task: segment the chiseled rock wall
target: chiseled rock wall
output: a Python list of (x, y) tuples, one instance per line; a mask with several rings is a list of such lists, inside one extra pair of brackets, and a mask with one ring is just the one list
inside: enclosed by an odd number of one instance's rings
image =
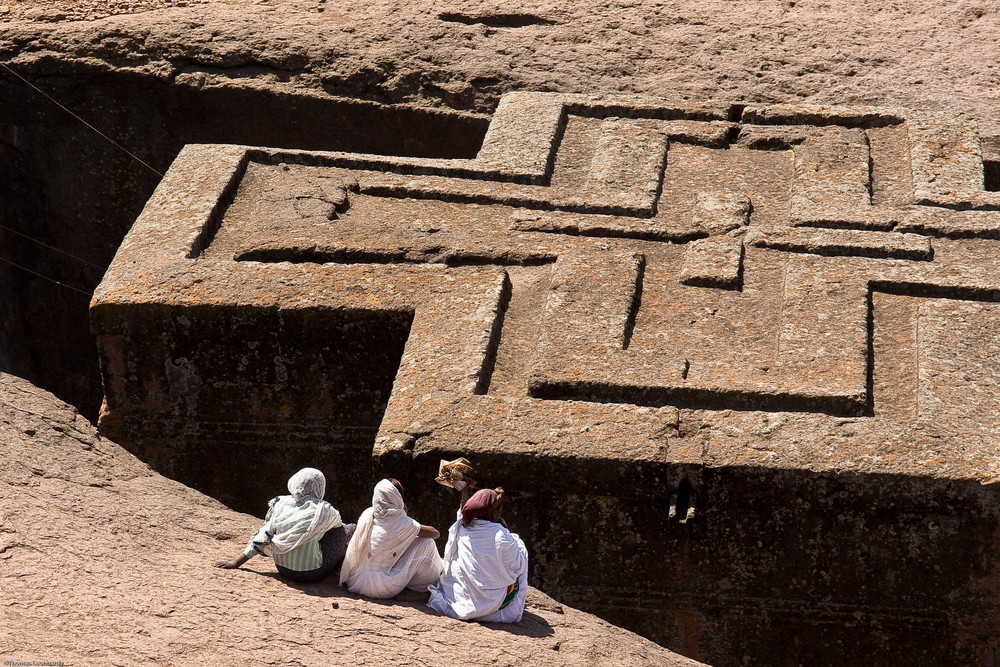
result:
[[(986, 189), (977, 126), (964, 118), (891, 108), (702, 104), (646, 98), (525, 93), (503, 98), (477, 158), (443, 160), (232, 146), (191, 145), (180, 154), (120, 249), (91, 306), (106, 379), (101, 430), (198, 489), (251, 506), (286, 473), (274, 461), (306, 456), (343, 484), (345, 504), (362, 505), (349, 483), (378, 473), (404, 478), (418, 513), (445, 525), (453, 512), (445, 492), (431, 482), (438, 459), (461, 454), (474, 460), (488, 484), (503, 484), (517, 501), (511, 513), (533, 552), (533, 581), (547, 591), (712, 664), (828, 662), (894, 664), (901, 651), (913, 662), (985, 662), (995, 652), (997, 477), (997, 337), (1000, 278), (993, 260), (1000, 231), (1000, 193)], [(231, 484), (263, 469), (259, 489)], [(371, 450), (354, 419), (378, 430)], [(351, 432), (359, 435), (348, 447), (330, 448)]]

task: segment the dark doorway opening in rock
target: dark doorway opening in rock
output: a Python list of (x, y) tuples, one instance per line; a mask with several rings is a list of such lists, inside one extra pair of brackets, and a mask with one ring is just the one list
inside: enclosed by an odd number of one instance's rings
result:
[[(319, 468), (327, 476), (328, 496), (347, 517), (359, 515), (371, 493), (372, 448), (396, 376), (413, 317), (411, 312), (331, 309), (324, 308), (266, 309), (232, 306), (177, 308), (152, 304), (115, 334), (100, 334), (107, 364), (133, 364), (148, 371), (132, 378), (110, 381), (105, 388), (109, 410), (102, 419), (102, 431), (130, 449), (160, 472), (212, 496), (234, 509), (260, 515), (268, 499), (285, 492), (287, 479), (295, 470), (308, 466)], [(131, 437), (115, 438), (118, 431)]]
[(984, 188), (988, 191), (1000, 191), (1000, 161), (984, 161)]
[[(89, 419), (96, 420), (102, 394), (95, 342), (88, 325), (89, 296), (160, 177), (7, 72), (0, 74), (0, 180), (0, 274), (0, 370), (25, 378), (76, 406)], [(134, 73), (112, 72), (73, 61), (48, 60), (27, 68), (12, 66), (17, 72), (160, 172), (166, 170), (182, 146), (189, 143), (228, 143), (425, 157), (474, 158), (489, 122), (484, 116), (336, 98), (271, 79), (236, 79), (193, 70), (172, 80)]]

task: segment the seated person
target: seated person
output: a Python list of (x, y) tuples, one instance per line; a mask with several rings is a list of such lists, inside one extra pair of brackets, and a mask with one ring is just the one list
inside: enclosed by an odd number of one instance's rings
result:
[(440, 534), (435, 528), (421, 524), (407, 515), (402, 495), (402, 487), (399, 481), (384, 479), (375, 486), (371, 508), (367, 509), (358, 520), (357, 529), (345, 555), (340, 580), (351, 592), (374, 598), (392, 598), (406, 588), (422, 592), (438, 581), (443, 564), (434, 541)]
[(322, 472), (314, 468), (303, 468), (288, 480), (289, 495), (271, 499), (264, 522), (241, 555), (232, 560), (215, 563), (217, 567), (228, 569), (237, 568), (258, 554), (273, 558), (277, 570), (281, 576), (295, 582), (306, 583), (320, 581), (333, 572), (341, 562), (355, 528), (354, 524), (344, 525), (339, 512), (328, 502), (324, 500), (326, 481)]
[(440, 613), (456, 619), (511, 623), (520, 622), (526, 605), (528, 558), (527, 550), (521, 539), (504, 525), (501, 516), (505, 499), (503, 489), (483, 489), (472, 495), (459, 512), (459, 518), (450, 529), (444, 557), (444, 571), (438, 584), (430, 587), (429, 606)]

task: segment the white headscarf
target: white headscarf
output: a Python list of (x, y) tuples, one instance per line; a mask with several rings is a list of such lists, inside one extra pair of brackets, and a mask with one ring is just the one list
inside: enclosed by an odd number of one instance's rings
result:
[(325, 488), (326, 484), (325, 477), (322, 472), (317, 469), (308, 467), (300, 470), (291, 477), (288, 481), (288, 489), (297, 502), (309, 496), (322, 500), (325, 495)]
[(363, 564), (367, 569), (378, 570), (389, 569), (395, 564), (399, 557), (416, 537), (421, 525), (406, 514), (405, 505), (400, 492), (391, 481), (383, 479), (375, 486), (371, 508), (366, 509), (359, 519), (356, 530), (347, 549), (341, 570), (341, 584), (347, 581), (355, 569)]
[(322, 472), (314, 468), (304, 468), (291, 477), (288, 482), (289, 496), (280, 496), (271, 501), (268, 516), (258, 536), (263, 535), (263, 539), (254, 538), (254, 546), (265, 555), (286, 553), (304, 544), (320, 539), (329, 530), (342, 525), (341, 515), (331, 504), (323, 500), (326, 482)]

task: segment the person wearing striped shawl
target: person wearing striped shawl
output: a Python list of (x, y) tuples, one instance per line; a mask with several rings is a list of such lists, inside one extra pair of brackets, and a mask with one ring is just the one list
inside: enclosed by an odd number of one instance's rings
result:
[(328, 502), (324, 500), (326, 481), (322, 472), (314, 468), (303, 468), (288, 480), (289, 495), (279, 496), (271, 500), (264, 522), (241, 555), (232, 560), (215, 563), (217, 567), (228, 569), (238, 568), (256, 555), (273, 558), (277, 570), (284, 578), (301, 583), (317, 582), (330, 575), (341, 563), (356, 524), (344, 524), (338, 511)]

